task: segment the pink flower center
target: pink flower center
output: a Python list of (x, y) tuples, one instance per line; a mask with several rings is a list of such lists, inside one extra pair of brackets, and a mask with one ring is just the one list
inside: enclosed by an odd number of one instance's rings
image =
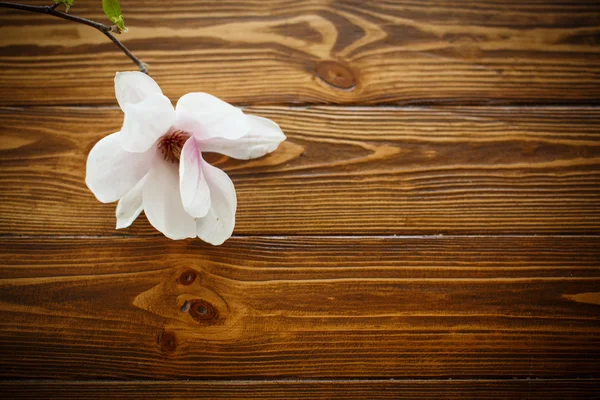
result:
[(158, 143), (157, 148), (161, 150), (164, 156), (164, 160), (170, 161), (174, 163), (179, 162), (181, 154), (182, 149), (185, 143), (190, 137), (190, 135), (182, 131), (175, 131), (164, 136), (160, 139)]

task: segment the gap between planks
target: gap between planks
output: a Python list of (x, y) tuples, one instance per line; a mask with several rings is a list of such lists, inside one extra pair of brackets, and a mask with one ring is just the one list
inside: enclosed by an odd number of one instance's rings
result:
[[(407, 239), (440, 239), (497, 238), (532, 238), (536, 237), (545, 238), (559, 238), (563, 237), (587, 239), (594, 239), (600, 237), (600, 232), (594, 233), (587, 234), (569, 233), (552, 234), (528, 233), (513, 234), (509, 233), (479, 234), (441, 234), (419, 235), (384, 235), (342, 234), (344, 235), (332, 234), (310, 234), (268, 235), (256, 234), (232, 235), (229, 239), (266, 239), (273, 240), (302, 239), (316, 239), (320, 238), (337, 239), (396, 239), (400, 240)], [(81, 235), (24, 235), (0, 234), (0, 239), (53, 239), (65, 240), (80, 239), (100, 239), (104, 240), (127, 239), (146, 239), (150, 240), (163, 237), (163, 234), (149, 235)]]
[[(512, 104), (494, 103), (463, 104), (461, 103), (439, 103), (417, 104), (413, 105), (397, 103), (365, 104), (361, 103), (351, 104), (319, 103), (272, 103), (267, 104), (237, 103), (230, 103), (233, 105), (242, 109), (254, 107), (255, 108), (285, 108), (291, 110), (298, 110), (326, 108), (334, 108), (343, 110), (362, 109), (385, 110), (431, 110), (446, 109), (450, 110), (457, 109), (488, 109), (499, 110), (503, 109), (540, 110), (564, 109), (573, 108), (583, 110), (600, 110), (600, 99), (598, 102), (576, 103), (541, 103), (537, 102)], [(119, 110), (120, 108), (116, 103), (116, 97), (114, 102), (103, 104), (81, 104), (83, 103), (51, 105), (40, 103), (5, 105), (0, 105), (0, 109), (8, 110), (23, 111), (34, 109), (65, 109), (67, 108), (79, 110)], [(169, 99), (173, 102), (175, 99)]]
[(312, 384), (327, 383), (340, 384), (349, 383), (353, 384), (360, 383), (388, 383), (392, 382), (405, 383), (432, 382), (438, 382), (442, 383), (449, 382), (463, 383), (474, 382), (488, 382), (492, 383), (513, 382), (521, 382), (534, 381), (538, 383), (560, 381), (585, 382), (598, 382), (600, 385), (600, 379), (587, 377), (580, 378), (566, 377), (545, 378), (511, 377), (502, 376), (496, 377), (485, 376), (481, 377), (474, 376), (467, 378), (410, 377), (383, 378), (371, 378), (367, 377), (354, 379), (349, 378), (307, 379), (230, 379), (175, 379), (159, 380), (145, 379), (123, 380), (108, 379), (104, 380), (100, 379), (78, 380), (15, 378), (5, 379), (0, 379), (0, 387), (4, 384), (19, 384), (23, 383), (42, 384), (120, 384), (128, 385), (139, 384), (155, 385), (162, 384), (177, 384), (183, 382), (187, 384), (222, 384), (226, 385), (249, 384), (291, 384), (295, 383), (304, 384)]

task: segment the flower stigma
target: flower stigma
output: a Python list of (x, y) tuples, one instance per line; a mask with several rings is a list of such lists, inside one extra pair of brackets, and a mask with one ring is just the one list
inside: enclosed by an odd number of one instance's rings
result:
[(176, 131), (166, 135), (161, 138), (158, 143), (157, 148), (161, 150), (164, 156), (164, 160), (171, 161), (172, 163), (179, 162), (181, 154), (182, 149), (185, 143), (190, 137), (190, 135), (182, 131)]

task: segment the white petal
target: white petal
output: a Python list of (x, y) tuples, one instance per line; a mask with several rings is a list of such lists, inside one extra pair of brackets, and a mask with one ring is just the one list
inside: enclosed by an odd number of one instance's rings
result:
[(251, 123), (251, 129), (248, 134), (238, 139), (232, 140), (217, 138), (208, 139), (199, 143), (199, 145), (204, 152), (214, 152), (226, 155), (233, 158), (247, 160), (261, 157), (276, 150), (279, 144), (286, 139), (286, 138), (279, 126), (272, 120), (252, 115), (247, 115)]
[(127, 103), (138, 103), (155, 94), (163, 94), (158, 84), (148, 75), (138, 71), (132, 72), (117, 72), (114, 82), (115, 82), (115, 92), (117, 100), (123, 112)]
[(206, 216), (210, 208), (211, 203), (210, 192), (201, 167), (202, 157), (194, 139), (192, 136), (184, 145), (181, 154), (179, 176), (181, 194), (184, 210), (194, 218), (198, 218)]
[(202, 160), (202, 168), (210, 190), (211, 204), (211, 208), (206, 216), (197, 220), (197, 231), (198, 237), (207, 242), (214, 245), (220, 245), (231, 236), (235, 223), (235, 216), (237, 205), (237, 199), (234, 185), (226, 173)]
[(155, 94), (136, 104), (131, 103), (127, 103), (123, 110), (125, 114), (124, 122), (121, 131), (121, 143), (124, 149), (131, 152), (142, 152), (146, 151), (162, 136), (168, 132), (175, 119), (175, 115), (173, 107), (169, 99), (163, 95), (159, 94)]
[(118, 200), (136, 185), (146, 174), (149, 170), (156, 153), (155, 149), (142, 153), (129, 153), (121, 147), (119, 137), (121, 133), (114, 133), (103, 138), (93, 147), (88, 156), (86, 168), (86, 184), (99, 201), (106, 203)]
[(246, 116), (240, 109), (229, 104), (211, 95), (204, 93), (189, 93), (180, 98), (177, 104), (176, 109), (177, 118), (175, 125), (177, 129), (191, 133), (199, 140), (209, 139), (215, 137), (219, 137), (231, 139), (236, 139), (243, 136), (249, 132), (250, 128), (250, 124)]
[(142, 194), (142, 190), (147, 177), (144, 177), (127, 193), (119, 200), (116, 210), (116, 216), (117, 220), (116, 229), (128, 228), (137, 218), (143, 209)]
[(143, 205), (144, 211), (150, 223), (167, 237), (175, 240), (196, 237), (196, 224), (194, 218), (185, 212), (182, 203), (179, 186), (178, 169), (178, 165), (162, 160), (162, 162), (157, 162), (150, 171), (143, 187)]

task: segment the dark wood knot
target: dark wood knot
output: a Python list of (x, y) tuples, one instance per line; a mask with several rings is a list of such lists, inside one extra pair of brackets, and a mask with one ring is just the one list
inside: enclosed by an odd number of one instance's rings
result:
[(182, 285), (189, 285), (194, 282), (197, 276), (197, 272), (191, 269), (188, 269), (181, 274), (178, 279), (178, 283)]
[(316, 73), (319, 78), (328, 84), (338, 89), (345, 90), (353, 90), (356, 86), (356, 80), (354, 75), (349, 68), (339, 63), (332, 61), (321, 61), (316, 68)]
[(186, 302), (181, 309), (182, 312), (187, 312), (196, 320), (200, 322), (210, 322), (218, 319), (219, 315), (218, 310), (211, 304), (204, 300), (194, 300), (190, 301), (186, 301)]
[(177, 340), (175, 334), (171, 332), (166, 332), (165, 330), (159, 338), (159, 343), (161, 348), (164, 352), (171, 353), (175, 351), (177, 347)]

